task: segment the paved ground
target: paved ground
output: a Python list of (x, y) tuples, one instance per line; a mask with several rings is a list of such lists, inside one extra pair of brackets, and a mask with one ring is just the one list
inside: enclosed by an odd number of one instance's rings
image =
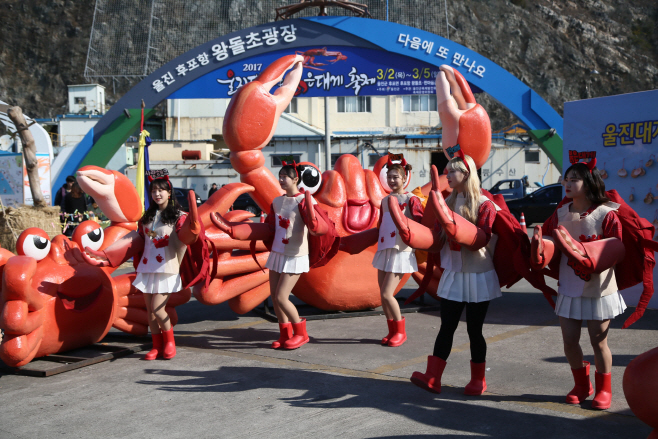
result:
[[(444, 390), (439, 396), (418, 389), (407, 380), (414, 370), (423, 370), (440, 324), (438, 312), (406, 314), (409, 341), (397, 349), (378, 345), (387, 328), (383, 316), (309, 321), (310, 343), (295, 351), (273, 351), (268, 344), (278, 336), (277, 325), (254, 315), (236, 316), (225, 304), (209, 308), (193, 300), (179, 309), (181, 320), (177, 328), (178, 356), (170, 361), (144, 362), (137, 354), (47, 378), (0, 374), (0, 438), (96, 437), (101, 438), (219, 437), (276, 438), (301, 437), (436, 437), (449, 438), (466, 436), (504, 438), (646, 438), (651, 429), (632, 416), (622, 393), (623, 368), (637, 355), (657, 346), (658, 310), (649, 310), (641, 321), (626, 331), (619, 328), (632, 309), (615, 321), (609, 339), (614, 356), (612, 408), (607, 412), (593, 411), (589, 401), (577, 407), (561, 403), (572, 385), (571, 373), (562, 352), (560, 331), (556, 319), (543, 297), (521, 282), (492, 303), (484, 329), (489, 345), (487, 369), (488, 392), (480, 397), (467, 397), (461, 393), (469, 378), (469, 351), (465, 323), (460, 324), (444, 376)], [(584, 333), (582, 346), (592, 362), (591, 349)]]

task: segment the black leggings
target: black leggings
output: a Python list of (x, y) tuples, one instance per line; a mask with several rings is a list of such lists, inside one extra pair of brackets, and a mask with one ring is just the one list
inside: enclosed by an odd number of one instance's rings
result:
[(466, 308), (466, 314), (467, 330), (470, 342), (471, 358), (474, 363), (482, 363), (486, 361), (486, 356), (487, 346), (482, 331), (483, 326), (489, 304), (489, 301), (475, 303), (459, 302), (443, 299), (441, 301), (441, 315), (442, 323), (437, 337), (435, 343), (433, 355), (438, 357), (446, 361), (450, 354), (452, 348), (454, 333), (458, 326), (463, 309)]

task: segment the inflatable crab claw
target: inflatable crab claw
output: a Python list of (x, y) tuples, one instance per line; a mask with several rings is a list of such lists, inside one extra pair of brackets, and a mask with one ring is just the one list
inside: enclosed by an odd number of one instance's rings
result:
[(310, 233), (317, 236), (324, 235), (329, 231), (329, 227), (323, 219), (318, 217), (316, 214), (313, 202), (313, 197), (309, 191), (305, 191), (305, 221)]
[[(297, 55), (287, 55), (273, 62), (253, 81), (239, 88), (227, 108), (223, 126), (224, 139), (231, 152), (230, 159), (234, 168), (241, 176), (241, 181), (260, 189), (251, 196), (261, 208), (266, 208), (275, 197), (281, 195), (281, 189), (274, 175), (264, 166), (264, 156), (260, 150), (269, 143), (275, 131), (280, 116), (288, 106), (294, 95), (302, 75), (304, 57)], [(270, 89), (281, 82), (289, 68), (293, 69), (274, 93), (270, 93)]]
[(377, 243), (379, 236), (379, 231), (376, 227), (362, 232), (341, 237), (339, 250), (352, 255), (360, 253)]
[(472, 250), (478, 250), (486, 245), (486, 236), (483, 230), (450, 209), (445, 202), (441, 192), (432, 190), (430, 194), (431, 208), (433, 209), (439, 223), (445, 231), (447, 237), (458, 244), (465, 246)]
[(467, 81), (458, 71), (447, 65), (442, 65), (436, 79), (436, 88), (438, 109), (443, 127), (442, 134), (445, 155), (449, 158), (447, 154), (447, 148), (459, 144), (464, 153), (472, 157), (478, 169), (485, 163), (488, 158), (491, 147), (491, 126), (489, 116), (482, 106), (477, 103)]
[(234, 239), (246, 241), (269, 240), (272, 236), (272, 232), (268, 224), (264, 223), (231, 222), (226, 220), (219, 212), (213, 212), (210, 216), (212, 222), (218, 229), (227, 234)]
[(178, 233), (178, 236), (181, 242), (187, 245), (193, 244), (197, 239), (201, 231), (201, 226), (197, 209), (196, 200), (196, 196), (193, 190), (189, 190), (188, 194), (189, 212), (181, 228)]
[(549, 264), (555, 254), (555, 246), (552, 240), (543, 239), (542, 234), (542, 230), (540, 226), (534, 226), (534, 232), (531, 244), (531, 267), (535, 270), (541, 270)]
[(625, 248), (622, 241), (616, 238), (603, 239), (590, 242), (577, 242), (562, 225), (553, 231), (553, 236), (555, 240), (555, 245), (569, 258), (577, 262), (582, 268), (585, 273), (600, 273), (611, 268), (623, 259), (625, 255)]
[(393, 197), (389, 197), (388, 206), (391, 217), (398, 231), (399, 236), (405, 244), (415, 249), (436, 251), (436, 242), (439, 241), (438, 236), (435, 237), (431, 229), (405, 216), (399, 206), (397, 199)]

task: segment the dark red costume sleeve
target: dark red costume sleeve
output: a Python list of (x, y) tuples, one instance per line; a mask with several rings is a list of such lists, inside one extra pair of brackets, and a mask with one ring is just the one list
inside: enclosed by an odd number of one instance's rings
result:
[(409, 206), (411, 211), (412, 219), (419, 223), (421, 222), (424, 214), (424, 208), (423, 210), (421, 199), (416, 196), (414, 196), (409, 199)]
[(485, 245), (489, 243), (492, 235), (492, 230), (496, 217), (496, 210), (492, 202), (488, 201), (481, 204), (478, 211), (478, 217), (476, 222), (476, 226), (484, 231), (486, 236), (486, 241)]
[(603, 221), (602, 227), (603, 233), (604, 238), (615, 238), (622, 239), (622, 227), (619, 218), (615, 212), (611, 210), (606, 216)]
[[(335, 228), (335, 224), (329, 218), (327, 212), (320, 208), (318, 204), (313, 205), (317, 217), (325, 221), (329, 226), (329, 230), (326, 234), (318, 236), (308, 233), (309, 251), (309, 264), (310, 268), (317, 268), (325, 265), (338, 253), (340, 242), (340, 238)], [(306, 220), (306, 204), (304, 198), (298, 207), (299, 211), (303, 219)]]

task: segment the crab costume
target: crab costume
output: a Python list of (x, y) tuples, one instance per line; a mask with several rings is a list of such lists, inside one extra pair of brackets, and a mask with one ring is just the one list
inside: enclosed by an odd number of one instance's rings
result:
[[(639, 217), (619, 196), (615, 190), (604, 193), (610, 201), (590, 207), (585, 213), (571, 212), (573, 203), (570, 198), (563, 199), (553, 214), (541, 227), (535, 227), (530, 258), (533, 270), (542, 271), (559, 279), (558, 299), (555, 308), (556, 314), (564, 319), (603, 321), (610, 320), (624, 312), (626, 305), (618, 290), (627, 288), (640, 282), (644, 283), (644, 291), (635, 311), (623, 325), (622, 329), (627, 327), (641, 317), (653, 293), (653, 282), (652, 273), (655, 262), (653, 255), (654, 247), (648, 244), (654, 229), (648, 221)], [(583, 360), (583, 366), (572, 370), (575, 386), (567, 396), (566, 403), (579, 404), (594, 393), (590, 380), (590, 363)], [(611, 404), (611, 373), (595, 371), (596, 394), (592, 402), (592, 408), (607, 409)], [(592, 159), (585, 164), (591, 174), (595, 173), (596, 158), (594, 153), (589, 153)], [(578, 157), (571, 164), (577, 164)]]
[[(145, 294), (171, 294), (185, 289), (200, 280), (198, 276), (186, 285), (184, 285), (180, 274), (182, 262), (188, 251), (188, 247), (195, 244), (202, 229), (198, 216), (194, 192), (190, 191), (189, 197), (190, 205), (190, 215), (179, 214), (175, 224), (166, 224), (162, 219), (163, 210), (155, 209), (154, 217), (150, 222), (145, 224), (140, 220), (137, 231), (130, 232), (115, 243), (101, 252), (87, 247), (81, 256), (91, 265), (116, 267), (132, 257), (137, 270), (137, 275), (133, 283), (134, 287)], [(152, 329), (153, 348), (143, 359), (152, 360), (157, 358), (172, 359), (176, 354), (173, 325), (167, 330), (160, 324), (160, 333)], [(165, 181), (171, 192), (172, 187), (166, 170), (148, 171), (149, 182)], [(173, 204), (165, 198), (167, 209), (171, 209)], [(151, 314), (153, 319), (159, 310), (154, 310)], [(188, 257), (193, 257), (194, 251), (190, 250)], [(196, 254), (202, 249), (196, 248)], [(151, 297), (144, 300), (150, 301)]]

